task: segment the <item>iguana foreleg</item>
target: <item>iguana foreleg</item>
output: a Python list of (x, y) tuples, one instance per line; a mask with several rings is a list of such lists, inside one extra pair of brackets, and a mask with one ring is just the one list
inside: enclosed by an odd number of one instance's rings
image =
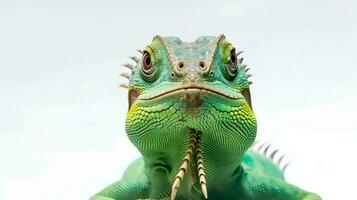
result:
[(114, 183), (103, 190), (92, 197), (91, 196), (90, 200), (125, 200), (131, 200), (144, 199), (148, 198), (148, 189), (146, 184), (139, 181), (127, 182), (125, 180), (121, 180), (119, 181)]
[(301, 189), (282, 180), (268, 178), (268, 177), (256, 175), (248, 173), (244, 173), (242, 180), (242, 185), (239, 184), (239, 188), (243, 188), (244, 196), (248, 196), (248, 199), (263, 200), (322, 200), (318, 195), (313, 193), (307, 192)]

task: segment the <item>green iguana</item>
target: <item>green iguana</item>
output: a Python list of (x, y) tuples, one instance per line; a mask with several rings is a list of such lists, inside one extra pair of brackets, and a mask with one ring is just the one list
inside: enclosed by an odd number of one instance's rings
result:
[(226, 40), (224, 34), (217, 37), (203, 36), (191, 43), (185, 42), (176, 37), (167, 37), (155, 36), (150, 44), (143, 50), (137, 50), (142, 54), (142, 58), (131, 57), (137, 65), (124, 64), (131, 70), (131, 74), (122, 74), (130, 80), (129, 85), (121, 85), (128, 88), (129, 109), (126, 119), (126, 131), (129, 139), (142, 154), (142, 158), (135, 161), (127, 168), (121, 180), (112, 184), (92, 197), (91, 200), (122, 200), (151, 199), (192, 200), (205, 199), (216, 200), (220, 199), (259, 200), (321, 200), (317, 194), (308, 192), (286, 182), (282, 170), (271, 159), (250, 149), (256, 137), (257, 125), (256, 119), (252, 110), (248, 69), (236, 48)]

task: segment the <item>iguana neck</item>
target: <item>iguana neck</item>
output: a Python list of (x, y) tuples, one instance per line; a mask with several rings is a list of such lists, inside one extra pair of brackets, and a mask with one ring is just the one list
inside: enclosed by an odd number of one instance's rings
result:
[[(229, 187), (230, 184), (240, 176), (242, 171), (240, 164), (241, 156), (237, 155), (234, 160), (234, 162), (217, 162), (217, 159), (224, 160), (227, 158), (224, 154), (219, 158), (215, 157), (211, 158), (208, 154), (204, 155), (204, 150), (208, 148), (215, 148), (208, 144), (204, 143), (203, 139), (205, 134), (199, 131), (191, 129), (187, 132), (181, 133), (183, 138), (187, 138), (187, 142), (183, 146), (186, 148), (179, 148), (181, 151), (176, 158), (170, 158), (170, 156), (164, 152), (157, 152), (154, 157), (152, 151), (147, 156), (145, 152), (143, 153), (146, 166), (146, 172), (158, 194), (170, 192), (172, 196), (176, 196), (176, 194), (179, 190), (193, 199), (202, 195), (207, 196), (208, 187), (212, 189)], [(207, 185), (207, 179), (209, 179), (209, 185)], [(206, 168), (209, 168), (208, 175)], [(168, 187), (163, 187), (164, 184)]]

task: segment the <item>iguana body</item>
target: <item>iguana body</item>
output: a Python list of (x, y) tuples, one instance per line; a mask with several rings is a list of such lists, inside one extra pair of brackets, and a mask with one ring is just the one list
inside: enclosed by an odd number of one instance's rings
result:
[(280, 169), (270, 160), (259, 154), (249, 150), (255, 139), (257, 127), (257, 123), (251, 105), (247, 69), (232, 44), (227, 41), (221, 34), (219, 37), (202, 36), (192, 43), (186, 43), (175, 37), (154, 37), (152, 43), (146, 47), (140, 60), (132, 58), (137, 62), (136, 66), (127, 65), (132, 71), (131, 75), (123, 75), (130, 79), (129, 86), (129, 109), (126, 120), (126, 131), (129, 138), (141, 153), (143, 157), (130, 165), (121, 180), (111, 185), (91, 198), (91, 200), (172, 199), (190, 200), (203, 199), (276, 200), (319, 200), (320, 196), (305, 191), (284, 181), (284, 176)]

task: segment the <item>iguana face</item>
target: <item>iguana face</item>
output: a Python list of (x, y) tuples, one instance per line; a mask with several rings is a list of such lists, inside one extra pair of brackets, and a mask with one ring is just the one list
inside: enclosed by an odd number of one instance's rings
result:
[(166, 177), (167, 180), (156, 180), (156, 182), (165, 182), (174, 183), (172, 193), (176, 193), (179, 185), (187, 190), (194, 190), (200, 186), (203, 193), (207, 193), (206, 184), (208, 189), (223, 180), (228, 178), (233, 174), (239, 165), (241, 157), (254, 141), (256, 133), (256, 120), (251, 108), (248, 76), (241, 59), (237, 58), (237, 49), (221, 35), (217, 37), (203, 36), (192, 43), (183, 42), (178, 37), (154, 37), (151, 43), (144, 49), (142, 58), (133, 69), (129, 85), (129, 109), (126, 120), (126, 130), (129, 138), (142, 154), (149, 170), (148, 174), (149, 178)]

